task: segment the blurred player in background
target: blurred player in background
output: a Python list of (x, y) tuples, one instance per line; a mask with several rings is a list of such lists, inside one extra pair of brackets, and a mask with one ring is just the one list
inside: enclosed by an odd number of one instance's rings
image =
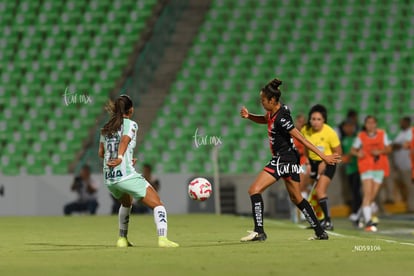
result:
[(75, 212), (87, 212), (92, 215), (96, 214), (96, 211), (99, 205), (97, 199), (98, 182), (91, 177), (91, 173), (89, 165), (83, 165), (80, 172), (79, 176), (76, 176), (71, 186), (71, 190), (79, 195), (76, 201), (69, 203), (64, 206), (64, 215), (70, 215)]
[(393, 156), (394, 174), (394, 180), (397, 187), (403, 200), (407, 205), (407, 212), (414, 212), (414, 185), (412, 185), (412, 169), (410, 149), (406, 145), (410, 142), (412, 138), (411, 121), (410, 117), (403, 117), (400, 121), (400, 130), (397, 136), (393, 141), (392, 146), (393, 151), (392, 158)]
[[(327, 109), (322, 105), (317, 104), (310, 109), (308, 116), (308, 123), (302, 129), (302, 134), (324, 154), (329, 155), (333, 153), (338, 155), (342, 154), (341, 144), (337, 134), (327, 123)], [(308, 157), (311, 168), (311, 178), (315, 180), (314, 191), (315, 192), (320, 206), (323, 212), (324, 218), (321, 223), (323, 228), (327, 230), (333, 230), (333, 224), (331, 220), (328, 199), (327, 190), (336, 171), (336, 164), (331, 164), (327, 163), (318, 155), (311, 151), (308, 151)], [(313, 208), (316, 209), (317, 205)]]
[(363, 130), (359, 132), (353, 144), (352, 151), (351, 149), (352, 154), (358, 158), (358, 167), (361, 177), (363, 193), (362, 208), (362, 212), (365, 222), (365, 230), (371, 232), (377, 232), (377, 225), (372, 220), (372, 209), (371, 205), (374, 201), (377, 195), (384, 178), (389, 175), (389, 164), (387, 155), (391, 152), (391, 144), (385, 131), (377, 128), (377, 119), (373, 116), (367, 116), (364, 122)]
[[(310, 166), (307, 156), (306, 152), (306, 148), (299, 140), (292, 136), (294, 144), (299, 154), (300, 161), (299, 161), (302, 168), (301, 174), (300, 175), (301, 179), (300, 183), (302, 194), (304, 198), (307, 198), (308, 186), (311, 180), (310, 179)], [(306, 123), (306, 119), (304, 115), (302, 114), (301, 114), (295, 117), (295, 125), (298, 130), (301, 131), (303, 127)]]
[(113, 102), (111, 102), (106, 106), (111, 116), (110, 120), (105, 124), (101, 131), (99, 151), (99, 156), (104, 159), (103, 166), (103, 171), (105, 183), (107, 187), (114, 197), (120, 201), (121, 205), (119, 211), (119, 237), (117, 243), (117, 247), (124, 247), (133, 246), (127, 239), (129, 219), (133, 198), (140, 200), (147, 206), (153, 209), (154, 219), (157, 229), (159, 247), (178, 247), (179, 245), (167, 239), (167, 212), (154, 188), (146, 181), (142, 175), (136, 172), (134, 168), (133, 153), (136, 143), (136, 133), (138, 129), (137, 123), (131, 120), (134, 110), (132, 101), (128, 95), (122, 95)]
[(274, 79), (267, 84), (260, 92), (260, 97), (263, 108), (267, 111), (265, 115), (255, 115), (248, 112), (247, 108), (243, 107), (240, 112), (241, 117), (260, 124), (267, 124), (268, 128), (268, 136), (272, 154), (272, 158), (250, 187), (248, 191), (251, 199), (252, 212), (254, 223), (254, 231), (249, 231), (249, 234), (240, 240), (244, 242), (253, 241), (264, 241), (267, 237), (264, 230), (263, 218), (264, 206), (262, 195), (263, 191), (281, 178), (283, 178), (288, 192), (292, 201), (302, 212), (314, 230), (316, 235), (311, 239), (327, 240), (328, 236), (319, 223), (312, 208), (306, 199), (302, 197), (300, 189), (300, 172), (299, 155), (293, 143), (292, 137), (296, 138), (309, 149), (315, 152), (328, 164), (333, 164), (340, 161), (340, 156), (334, 155), (326, 155), (320, 151), (312, 144), (301, 135), (294, 125), (288, 107), (279, 101), (282, 92), (278, 88), (282, 83), (279, 79)]
[(345, 133), (343, 132), (345, 131), (344, 128), (343, 128), (346, 123), (352, 123), (354, 126), (354, 135), (355, 135), (360, 131), (360, 127), (358, 119), (358, 115), (357, 111), (353, 109), (349, 109), (347, 113), (346, 118), (339, 124), (338, 129), (339, 137), (341, 141)]
[(153, 170), (152, 165), (148, 163), (144, 163), (142, 167), (142, 174), (145, 179), (152, 185), (154, 189), (158, 192), (160, 191), (161, 184), (158, 178), (157, 178), (152, 174)]
[(341, 139), (341, 143), (343, 152), (343, 162), (345, 165), (345, 172), (347, 179), (348, 184), (351, 194), (351, 214), (348, 218), (356, 225), (354, 226), (359, 227), (358, 224), (359, 217), (358, 212), (362, 202), (361, 186), (361, 182), (360, 177), (358, 170), (358, 166), (356, 157), (351, 154), (352, 146), (354, 142), (356, 135), (355, 130), (356, 126), (354, 122), (350, 120), (348, 120), (343, 123), (342, 127), (343, 131), (343, 135)]
[[(300, 187), (301, 193), (304, 198), (308, 198), (309, 188), (309, 184), (311, 183), (310, 174), (310, 168), (308, 159), (306, 153), (306, 147), (297, 139), (293, 137), (293, 141), (296, 148), (299, 154), (299, 162), (302, 169), (300, 173)], [(291, 209), (292, 219), (295, 223), (299, 221), (298, 217), (300, 216), (301, 220), (306, 220), (302, 213), (298, 213), (298, 209), (294, 206), (293, 201), (289, 209)], [(296, 128), (300, 131), (306, 123), (306, 117), (302, 114), (300, 114), (295, 117), (295, 124)], [(316, 209), (315, 212), (316, 214)]]

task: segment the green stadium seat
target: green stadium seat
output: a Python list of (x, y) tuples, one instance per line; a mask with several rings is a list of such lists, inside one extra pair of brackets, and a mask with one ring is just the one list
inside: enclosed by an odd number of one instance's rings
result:
[(19, 175), (21, 170), (20, 169), (19, 165), (14, 163), (10, 163), (12, 164), (4, 165), (3, 163), (1, 170), (2, 173), (7, 176), (14, 176)]
[[(88, 131), (95, 123), (95, 117), (103, 111), (102, 106), (107, 98), (108, 92), (94, 94), (94, 104), (84, 108), (76, 108), (76, 104), (66, 107), (62, 96), (67, 86), (79, 93), (93, 93), (92, 87), (99, 83), (101, 91), (110, 91), (121, 74), (122, 67), (126, 65), (127, 59), (132, 50), (132, 44), (137, 41), (157, 1), (140, 1), (125, 3), (120, 1), (113, 5), (112, 1), (67, 1), (63, 4), (48, 0), (42, 2), (25, 0), (17, 2), (4, 1), (0, 6), (1, 12), (0, 27), (5, 30), (0, 42), (0, 76), (2, 83), (0, 90), (0, 109), (4, 103), (14, 109), (13, 116), (14, 120), (10, 120), (11, 114), (9, 108), (1, 112), (8, 127), (0, 132), (0, 139), (3, 147), (9, 150), (8, 154), (26, 156), (32, 147), (37, 156), (36, 160), (13, 160), (3, 164), (1, 170), (4, 174), (13, 175), (23, 172), (36, 175), (48, 173), (67, 173), (68, 164), (73, 161), (77, 152), (81, 149), (83, 140), (89, 135)], [(58, 164), (46, 169), (45, 164), (58, 143), (66, 143), (65, 151), (61, 152)], [(119, 56), (115, 57), (110, 50), (118, 39), (116, 45)], [(101, 81), (99, 77), (102, 72), (107, 78)], [(15, 140), (2, 139), (13, 135)], [(116, 20), (117, 24), (111, 24), (111, 20)], [(14, 147), (17, 142), (22, 146)]]
[[(351, 96), (349, 90), (357, 89), (355, 100), (361, 92), (371, 96), (375, 91), (386, 90), (402, 91), (402, 84), (412, 86), (411, 82), (407, 81), (398, 83), (385, 81), (380, 85), (380, 79), (387, 75), (394, 77), (398, 80), (406, 80), (410, 65), (393, 67), (389, 65), (404, 60), (406, 64), (411, 64), (408, 52), (398, 59), (391, 58), (396, 50), (404, 49), (403, 35), (396, 36), (387, 31), (387, 37), (377, 35), (387, 29), (398, 32), (395, 27), (403, 21), (399, 18), (387, 22), (363, 5), (327, 1), (323, 10), (310, 2), (302, 3), (300, 7), (288, 1), (279, 4), (277, 12), (278, 20), (271, 18), (272, 10), (265, 8), (273, 1), (243, 1), (238, 4), (227, 1), (213, 1), (211, 10), (208, 14), (186, 62), (176, 82), (202, 80), (209, 82), (201, 91), (212, 91), (212, 97), (189, 93), (183, 96), (186, 86), (171, 88), (175, 100), (167, 103), (179, 105), (177, 99), (183, 99), (200, 104), (207, 103), (212, 107), (210, 112), (194, 112), (193, 108), (187, 108), (190, 120), (186, 120), (184, 127), (204, 124), (197, 116), (201, 116), (210, 128), (204, 128), (211, 132), (219, 127), (233, 143), (247, 149), (260, 149), (261, 135), (253, 131), (246, 135), (246, 129), (234, 126), (227, 123), (233, 107), (229, 103), (242, 103), (256, 101), (256, 107), (261, 109), (254, 91), (258, 91), (263, 84), (257, 79), (270, 78), (276, 75), (287, 81), (282, 89), (289, 92), (283, 96), (295, 113), (302, 112), (307, 113), (310, 105), (318, 102), (335, 108), (335, 113), (332, 117), (342, 119), (348, 108), (356, 106), (352, 100), (344, 100)], [(223, 149), (225, 158), (219, 164), (225, 171), (234, 172), (247, 171), (251, 168), (229, 164), (229, 155), (234, 154), (236, 158), (254, 158), (253, 150), (247, 150), (242, 153)], [(380, 103), (371, 100), (368, 96), (359, 108), (366, 111), (378, 112)], [(213, 53), (209, 45), (214, 45), (213, 55), (208, 64), (200, 68), (196, 61), (199, 56), (205, 56)], [(191, 170), (208, 169), (208, 166), (188, 165), (195, 163), (192, 159), (183, 162), (182, 166)], [(389, 102), (389, 111), (400, 107), (400, 101)], [(371, 24), (367, 28), (361, 18), (371, 18)], [(389, 8), (388, 3), (383, 7), (378, 7), (378, 11), (386, 12)], [(266, 26), (274, 27), (267, 32)], [(337, 102), (336, 98), (345, 99)], [(215, 100), (211, 106), (211, 98)], [(313, 17), (319, 18), (316, 22)], [(264, 30), (259, 32), (253, 30)]]
[(59, 164), (53, 164), (52, 167), (52, 172), (53, 174), (62, 175), (66, 175), (68, 172), (68, 168), (66, 166)]

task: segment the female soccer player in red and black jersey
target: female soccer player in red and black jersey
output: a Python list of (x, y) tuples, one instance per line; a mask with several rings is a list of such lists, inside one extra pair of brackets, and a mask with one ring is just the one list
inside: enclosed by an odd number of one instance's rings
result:
[(294, 125), (288, 107), (280, 102), (281, 91), (277, 88), (283, 83), (279, 79), (274, 79), (267, 84), (260, 92), (260, 96), (262, 105), (267, 112), (265, 115), (256, 115), (249, 113), (247, 109), (243, 107), (240, 112), (241, 117), (260, 124), (267, 124), (271, 152), (273, 157), (253, 183), (248, 190), (251, 200), (254, 225), (254, 231), (249, 231), (249, 235), (242, 238), (241, 241), (264, 241), (267, 237), (264, 230), (263, 221), (264, 204), (263, 203), (262, 192), (268, 187), (281, 178), (285, 180), (286, 187), (292, 201), (300, 210), (304, 215), (314, 230), (316, 235), (312, 239), (324, 240), (328, 239), (328, 235), (322, 228), (316, 217), (314, 212), (308, 201), (303, 198), (300, 191), (299, 176), (300, 171), (299, 156), (292, 140), (292, 136), (305, 145), (305, 147), (319, 155), (326, 163), (331, 164), (340, 162), (341, 158), (339, 155), (325, 155), (301, 135)]

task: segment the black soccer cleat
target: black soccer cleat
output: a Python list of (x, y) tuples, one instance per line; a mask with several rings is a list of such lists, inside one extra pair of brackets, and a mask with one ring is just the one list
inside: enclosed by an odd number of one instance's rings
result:
[(330, 221), (324, 220), (321, 222), (321, 226), (324, 230), (333, 231), (334, 229), (333, 223), (329, 220)]
[(328, 234), (324, 231), (322, 234), (313, 236), (314, 237), (310, 237), (309, 240), (328, 240), (329, 238)]

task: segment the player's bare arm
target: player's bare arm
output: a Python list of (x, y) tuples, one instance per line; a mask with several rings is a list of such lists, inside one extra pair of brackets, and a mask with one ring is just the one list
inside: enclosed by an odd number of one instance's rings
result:
[(240, 114), (242, 118), (249, 119), (254, 122), (261, 124), (267, 124), (267, 120), (265, 116), (263, 115), (257, 115), (249, 113), (247, 108), (243, 106), (241, 109)]
[(392, 152), (392, 147), (390, 144), (389, 146), (385, 146), (383, 149), (379, 150), (374, 150), (371, 152), (373, 156), (378, 156), (382, 154), (388, 155), (389, 154)]
[(129, 136), (125, 135), (124, 134), (121, 138), (121, 139), (118, 150), (118, 158), (114, 159), (108, 161), (107, 165), (110, 167), (115, 167), (121, 164), (122, 160), (121, 156), (123, 156), (126, 150), (131, 139)]
[(350, 152), (350, 154), (357, 157), (358, 158), (363, 158), (364, 156), (364, 154), (362, 150), (358, 149), (353, 147)]
[(341, 156), (335, 153), (332, 155), (326, 155), (323, 153), (315, 146), (311, 143), (295, 128), (294, 128), (289, 132), (291, 136), (295, 138), (305, 146), (305, 147), (314, 152), (325, 162), (328, 164), (333, 164), (341, 162)]
[(104, 158), (104, 144), (101, 142), (99, 146), (98, 155), (100, 158)]

